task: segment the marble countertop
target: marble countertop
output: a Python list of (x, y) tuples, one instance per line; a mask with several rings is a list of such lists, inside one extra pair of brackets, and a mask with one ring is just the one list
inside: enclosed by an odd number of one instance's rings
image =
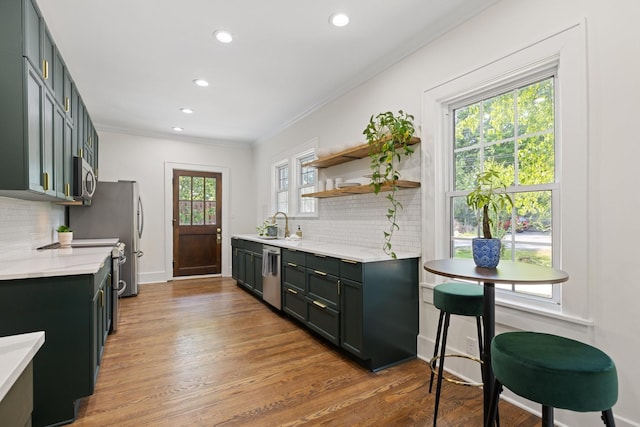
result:
[[(347, 259), (364, 263), (391, 260), (391, 256), (384, 253), (382, 249), (376, 249), (340, 244), (321, 242), (303, 239), (298, 240), (290, 239), (269, 239), (261, 238), (254, 234), (252, 235), (237, 235), (231, 236), (243, 239), (278, 247), (287, 248), (328, 256)], [(406, 252), (396, 251), (397, 259), (404, 259), (420, 257), (420, 252)]]
[(43, 331), (3, 337), (0, 337), (0, 401), (3, 399), (43, 344), (45, 340), (45, 333)]
[(67, 247), (57, 249), (23, 252), (12, 254), (4, 254), (0, 260), (0, 280), (7, 280), (90, 274), (96, 273), (104, 264), (106, 258), (111, 256), (111, 247), (89, 247), (75, 248)]

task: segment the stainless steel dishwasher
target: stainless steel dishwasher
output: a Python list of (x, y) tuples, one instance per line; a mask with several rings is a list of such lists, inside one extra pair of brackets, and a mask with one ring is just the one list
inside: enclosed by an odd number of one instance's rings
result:
[(280, 266), (281, 251), (279, 247), (263, 245), (263, 261), (262, 265), (263, 287), (263, 298), (265, 301), (279, 310), (281, 310), (281, 303), (282, 299), (281, 292), (281, 264)]

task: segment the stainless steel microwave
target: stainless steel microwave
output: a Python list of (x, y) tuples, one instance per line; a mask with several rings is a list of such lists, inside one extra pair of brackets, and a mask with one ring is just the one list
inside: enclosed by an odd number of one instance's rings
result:
[(90, 201), (95, 191), (97, 183), (97, 178), (91, 166), (84, 158), (80, 157), (74, 156), (73, 161), (73, 196), (75, 200), (80, 200), (84, 202)]

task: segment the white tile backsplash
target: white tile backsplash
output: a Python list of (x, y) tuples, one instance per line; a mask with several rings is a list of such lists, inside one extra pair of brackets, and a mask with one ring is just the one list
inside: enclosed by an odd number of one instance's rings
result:
[(2, 253), (6, 253), (31, 250), (57, 240), (55, 229), (59, 225), (64, 223), (64, 207), (47, 202), (36, 202), (10, 198), (0, 197), (0, 246)]
[[(315, 219), (301, 218), (291, 218), (290, 223), (290, 229), (293, 234), (300, 224), (303, 234), (303, 238), (324, 242), (330, 242), (372, 248), (382, 248), (384, 241), (383, 231), (388, 230), (390, 224), (385, 216), (390, 203), (385, 197), (387, 193), (379, 193), (319, 199), (319, 217)], [(404, 206), (397, 214), (396, 221), (400, 229), (395, 231), (391, 242), (393, 251), (421, 251), (421, 208), (420, 189), (405, 189), (397, 191), (396, 198)]]

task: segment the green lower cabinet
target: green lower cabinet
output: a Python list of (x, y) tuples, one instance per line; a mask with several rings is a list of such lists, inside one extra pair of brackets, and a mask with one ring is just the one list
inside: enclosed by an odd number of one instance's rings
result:
[(306, 323), (307, 319), (307, 303), (305, 299), (305, 295), (300, 290), (285, 284), (283, 288), (283, 304), (282, 308), (284, 312), (290, 315), (301, 322)]
[[(359, 262), (283, 248), (281, 254), (283, 312), (343, 350), (367, 369), (377, 371), (415, 358), (417, 354), (417, 341), (419, 318), (419, 271), (418, 258), (369, 262)], [(253, 286), (247, 286), (245, 282), (254, 283), (257, 272), (250, 269), (257, 266), (248, 258), (251, 251), (242, 256), (239, 249), (235, 264), (239, 266), (234, 276), (238, 282), (253, 291)], [(243, 241), (248, 244), (256, 242)]]
[(308, 309), (307, 327), (319, 334), (335, 345), (339, 345), (340, 325), (340, 313), (336, 310), (317, 300), (307, 297), (307, 311)]
[(32, 419), (33, 426), (46, 426), (68, 423), (75, 420), (78, 400), (93, 393), (101, 352), (100, 344), (104, 342), (104, 322), (110, 322), (110, 316), (106, 309), (108, 303), (106, 292), (102, 298), (99, 290), (107, 283), (111, 267), (110, 255), (104, 262), (104, 266), (95, 274), (0, 281), (0, 336), (5, 336), (38, 331), (45, 331), (45, 342), (34, 358), (33, 386), (34, 404)]
[(341, 291), (340, 296), (342, 309), (340, 327), (340, 346), (361, 359), (364, 355), (363, 345), (364, 341), (363, 308), (363, 284), (346, 279), (341, 279)]

